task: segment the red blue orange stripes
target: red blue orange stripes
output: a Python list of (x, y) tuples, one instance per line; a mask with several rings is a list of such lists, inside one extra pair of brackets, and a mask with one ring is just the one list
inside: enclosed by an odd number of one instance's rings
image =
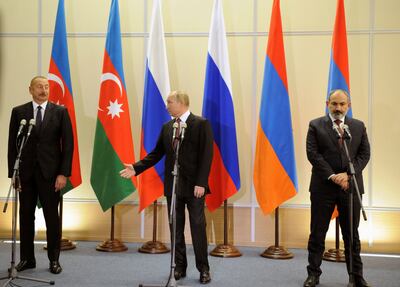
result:
[[(341, 89), (346, 91), (350, 96), (350, 86), (349, 73), (348, 56), (347, 37), (346, 26), (345, 13), (344, 0), (338, 0), (337, 3), (336, 16), (332, 40), (331, 56), (330, 63), (327, 97), (327, 100), (331, 91), (337, 89)], [(348, 111), (347, 115), (351, 117), (352, 115), (352, 111), (351, 106)]]
[[(349, 73), (348, 56), (347, 37), (346, 26), (344, 0), (338, 0), (337, 3), (336, 16), (332, 40), (332, 44), (331, 53), (329, 74), (327, 94), (327, 100), (329, 95), (332, 90), (339, 89), (345, 90), (350, 97), (350, 86)], [(332, 215), (332, 220), (338, 216), (338, 211), (336, 207)], [(350, 105), (346, 116), (352, 117), (352, 109)], [(326, 113), (328, 113), (328, 110), (326, 106)]]
[(254, 185), (258, 203), (265, 214), (272, 212), (278, 206), (288, 199), (297, 194), (297, 180), (291, 119), (290, 105), (287, 84), (285, 59), (280, 11), (279, 0), (274, 0), (272, 12), (270, 29), (267, 48), (259, 118), (254, 165)]

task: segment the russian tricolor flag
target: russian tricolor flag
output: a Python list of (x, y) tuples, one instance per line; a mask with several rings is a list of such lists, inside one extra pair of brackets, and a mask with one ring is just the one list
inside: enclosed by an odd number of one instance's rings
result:
[[(163, 124), (171, 119), (166, 109), (166, 100), (170, 91), (170, 87), (167, 58), (165, 45), (164, 32), (161, 10), (161, 5), (160, 0), (154, 0), (148, 46), (145, 76), (144, 96), (142, 120), (141, 149), (140, 153), (141, 159), (148, 154), (155, 146)], [(139, 183), (140, 201), (139, 212), (148, 206), (163, 194), (164, 166), (164, 157), (161, 161), (140, 176)]]
[(211, 26), (210, 30), (205, 83), (203, 106), (203, 116), (209, 120), (212, 127), (214, 138), (214, 152), (209, 181), (211, 194), (206, 197), (207, 208), (212, 211), (219, 207), (225, 200), (237, 192), (240, 187), (240, 179), (234, 110), (232, 96), (230, 69), (223, 12), (220, 0), (215, 0), (213, 9)]
[(257, 136), (255, 157), (254, 164), (254, 186), (258, 202), (264, 214), (270, 213), (282, 203), (297, 194), (297, 180), (293, 140), (290, 107), (283, 40), (279, 0), (274, 0), (272, 12), (265, 66)]
[[(336, 17), (332, 40), (331, 56), (329, 74), (328, 86), (327, 95), (328, 100), (329, 94), (332, 90), (340, 89), (345, 90), (350, 97), (350, 89), (349, 72), (348, 57), (347, 36), (345, 15), (344, 0), (338, 0), (337, 3)], [(350, 105), (347, 116), (352, 117), (352, 110)], [(328, 112), (327, 108), (326, 110), (327, 114)]]
[(65, 106), (67, 108), (73, 129), (74, 145), (71, 176), (68, 178), (66, 187), (63, 190), (63, 194), (80, 185), (82, 181), (81, 176), (78, 142), (76, 121), (70, 74), (67, 39), (66, 32), (66, 27), (64, 7), (64, 0), (59, 0), (53, 42), (52, 51), (48, 76), (50, 88), (49, 100), (57, 104)]

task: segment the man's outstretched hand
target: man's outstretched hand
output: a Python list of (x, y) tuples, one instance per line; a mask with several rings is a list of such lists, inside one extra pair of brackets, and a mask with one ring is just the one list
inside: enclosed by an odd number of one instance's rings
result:
[(124, 169), (119, 172), (120, 176), (127, 179), (131, 178), (131, 177), (136, 175), (136, 173), (134, 169), (132, 164), (128, 164), (124, 163), (125, 169)]

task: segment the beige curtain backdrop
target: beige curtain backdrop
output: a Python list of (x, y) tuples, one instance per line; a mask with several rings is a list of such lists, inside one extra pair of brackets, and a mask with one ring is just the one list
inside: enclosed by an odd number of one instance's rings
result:
[[(366, 193), (363, 200), (370, 220), (361, 223), (360, 232), (364, 251), (400, 253), (400, 196), (398, 192), (400, 131), (400, 117), (397, 104), (400, 73), (400, 0), (346, 0), (345, 5), (348, 36), (350, 79), (353, 115), (366, 123), (372, 148), (371, 160), (365, 171)], [(308, 239), (310, 214), (308, 187), (311, 167), (306, 158), (305, 141), (309, 120), (323, 114), (327, 87), (331, 40), (336, 8), (336, 0), (281, 0), (281, 6), (290, 101), (291, 106), (299, 187), (298, 195), (283, 205), (281, 211), (281, 243), (287, 247), (305, 247)], [(255, 139), (272, 0), (222, 0), (228, 40), (238, 138), (239, 158), (242, 184), (238, 194), (229, 199), (229, 238), (236, 245), (268, 246), (274, 242), (273, 216), (264, 216), (259, 210), (252, 185), (252, 170)], [(103, 57), (110, 4), (110, 0), (66, 0), (65, 6), (72, 85), (77, 120), (83, 184), (65, 196), (64, 209), (64, 235), (76, 240), (102, 240), (109, 236), (110, 212), (102, 213), (89, 181)], [(2, 209), (9, 185), (7, 174), (7, 146), (9, 118), (12, 107), (30, 100), (28, 89), (30, 79), (37, 74), (47, 75), (58, 0), (2, 0), (0, 4), (0, 205)], [(191, 98), (191, 111), (201, 115), (209, 29), (213, 0), (164, 0), (162, 10), (164, 19), (171, 88), (186, 90)], [(124, 70), (131, 115), (136, 158), (139, 156), (146, 46), (153, 0), (119, 0)], [(152, 209), (147, 209), (143, 214), (138, 214), (138, 197), (136, 193), (116, 207), (116, 236), (125, 241), (146, 241), (152, 237)], [(217, 212), (207, 214), (210, 243), (221, 242), (223, 238), (223, 214), (220, 208)], [(10, 237), (11, 211), (0, 215), (0, 238)], [(164, 205), (160, 212), (159, 237), (166, 242), (169, 236)], [(44, 224), (39, 218), (37, 226), (39, 238), (44, 238)], [(334, 229), (332, 225), (327, 241), (334, 239)]]

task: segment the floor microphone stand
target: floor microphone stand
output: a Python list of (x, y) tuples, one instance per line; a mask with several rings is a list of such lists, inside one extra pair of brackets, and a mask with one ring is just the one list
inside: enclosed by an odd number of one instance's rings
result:
[[(188, 286), (178, 285), (175, 279), (174, 275), (176, 266), (175, 260), (176, 246), (175, 248), (176, 236), (176, 195), (178, 187), (179, 177), (179, 157), (180, 141), (178, 141), (176, 147), (175, 152), (175, 156), (174, 167), (172, 172), (173, 178), (172, 194), (169, 215), (169, 221), (171, 233), (171, 255), (170, 272), (168, 280), (166, 284), (139, 284), (139, 287), (190, 287)], [(180, 139), (183, 140), (183, 137)]]
[[(349, 259), (348, 257), (349, 265), (349, 280), (348, 287), (354, 287), (355, 283), (353, 271), (353, 227), (354, 223), (353, 216), (354, 203), (353, 198), (353, 189), (351, 186), (348, 190), (349, 204), (349, 224), (350, 232), (349, 255)], [(349, 147), (347, 145), (346, 138), (351, 140), (351, 136), (349, 134), (345, 134), (343, 138), (343, 145), (348, 162), (349, 170), (348, 172), (351, 178), (357, 198), (360, 204), (364, 220), (367, 221), (366, 213), (363, 206), (361, 196), (359, 190), (358, 184), (356, 179), (354, 165), (351, 158), (350, 153)]]
[(12, 210), (13, 214), (12, 219), (12, 237), (11, 260), (11, 265), (8, 271), (8, 276), (2, 277), (1, 276), (0, 280), (8, 279), (3, 285), (3, 287), (10, 286), (19, 286), (12, 282), (13, 280), (17, 279), (33, 281), (37, 282), (46, 283), (51, 285), (55, 285), (55, 281), (51, 281), (18, 275), (15, 265), (16, 241), (17, 217), (18, 205), (18, 195), (21, 190), (19, 175), (19, 171), (20, 159), (23, 148), (29, 137), (29, 135), (26, 137), (24, 136), (21, 141), (20, 145), (18, 149), (17, 157), (14, 164), (13, 173), (8, 194), (3, 210), (3, 214), (7, 211), (8, 203), (12, 191), (14, 197), (14, 202)]

